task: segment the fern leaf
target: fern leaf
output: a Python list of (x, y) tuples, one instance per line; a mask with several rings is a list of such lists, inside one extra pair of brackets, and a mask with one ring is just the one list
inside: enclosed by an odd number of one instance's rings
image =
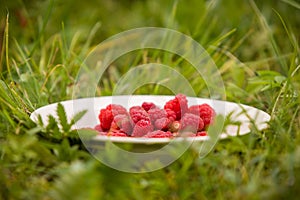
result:
[(56, 119), (51, 115), (49, 115), (48, 118), (48, 124), (46, 128), (46, 131), (50, 133), (51, 133), (52, 137), (56, 139), (60, 139), (62, 138), (62, 134), (60, 132)]
[(70, 129), (70, 125), (68, 123), (67, 116), (64, 108), (62, 104), (60, 103), (58, 103), (57, 108), (57, 115), (59, 119), (60, 124), (64, 132), (68, 132)]
[(79, 112), (75, 114), (75, 115), (72, 119), (70, 125), (72, 126), (73, 125), (81, 119), (87, 112), (87, 110), (83, 110)]
[(41, 115), (39, 113), (38, 118), (38, 126), (39, 124), (42, 128), (44, 125)]

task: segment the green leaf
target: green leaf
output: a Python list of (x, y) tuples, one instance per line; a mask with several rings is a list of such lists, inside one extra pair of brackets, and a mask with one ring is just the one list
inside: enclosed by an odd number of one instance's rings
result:
[(274, 78), (275, 82), (280, 83), (278, 84), (282, 84), (286, 79), (286, 77), (284, 76), (279, 75), (281, 76), (275, 76)]
[(61, 139), (62, 137), (62, 133), (61, 135), (60, 130), (57, 122), (55, 118), (51, 115), (49, 115), (48, 118), (48, 124), (46, 128), (46, 132), (52, 133), (52, 137), (56, 139)]
[(256, 72), (258, 76), (269, 77), (279, 76), (282, 75), (278, 72), (269, 70), (260, 70), (256, 71)]
[(204, 141), (200, 148), (199, 152), (199, 156), (200, 158), (204, 158), (206, 155), (210, 153), (216, 144), (218, 140), (220, 135), (223, 130), (225, 122), (225, 120), (224, 116), (220, 115), (217, 115), (215, 119), (215, 121), (213, 125), (209, 126), (208, 130), (207, 132), (210, 138), (209, 140)]
[(38, 125), (42, 126), (43, 128), (44, 125), (41, 115), (38, 115)]
[(56, 158), (55, 157), (49, 150), (48, 148), (43, 145), (39, 143), (37, 144), (31, 146), (33, 147), (31, 147), (39, 156), (40, 160), (43, 164), (47, 166), (50, 165), (54, 164), (56, 162)]
[(62, 104), (60, 103), (58, 103), (57, 108), (57, 113), (60, 123), (61, 126), (64, 132), (68, 132), (70, 129), (70, 125), (68, 123), (67, 116), (64, 108)]
[(97, 134), (98, 136), (98, 131), (97, 131), (93, 129), (83, 128), (85, 129), (78, 129), (77, 132), (81, 139), (90, 139), (96, 136)]
[(75, 145), (71, 146), (69, 140), (67, 139), (63, 139), (60, 144), (53, 149), (55, 154), (58, 158), (59, 160), (64, 161), (70, 161), (75, 159), (79, 157), (77, 156), (80, 156), (78, 149), (78, 145)]
[(42, 131), (42, 127), (38, 126), (36, 127), (31, 129), (26, 132), (30, 135), (34, 135), (39, 132)]
[(72, 126), (73, 125), (81, 119), (87, 112), (87, 110), (82, 110), (84, 111), (81, 111), (75, 114), (75, 115), (72, 119), (70, 125)]

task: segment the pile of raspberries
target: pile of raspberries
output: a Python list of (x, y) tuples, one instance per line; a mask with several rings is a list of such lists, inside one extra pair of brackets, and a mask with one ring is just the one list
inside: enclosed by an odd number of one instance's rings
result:
[(205, 136), (207, 135), (206, 131), (209, 125), (213, 123), (215, 115), (215, 112), (213, 108), (207, 104), (196, 105), (188, 106), (188, 102), (186, 96), (182, 94), (177, 94), (175, 98), (166, 102), (163, 109), (159, 107), (152, 102), (143, 102), (141, 106), (133, 106), (127, 111), (123, 106), (115, 104), (109, 104), (106, 108), (101, 109), (98, 117), (100, 122), (95, 128), (99, 133), (99, 135), (113, 136), (130, 137), (162, 138), (169, 138), (183, 136)]

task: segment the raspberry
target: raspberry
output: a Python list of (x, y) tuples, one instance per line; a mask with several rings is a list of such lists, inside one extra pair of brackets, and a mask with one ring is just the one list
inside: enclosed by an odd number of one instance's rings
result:
[(148, 120), (147, 120), (142, 119), (138, 121), (135, 125), (132, 132), (132, 136), (137, 137), (141, 137), (145, 135), (149, 132), (153, 131), (153, 127), (150, 121)]
[(200, 112), (200, 116), (203, 120), (206, 127), (211, 124), (213, 123), (214, 118), (216, 114), (213, 108), (207, 104), (203, 104), (199, 106)]
[(111, 126), (113, 126), (113, 124), (115, 124), (117, 128), (118, 129), (122, 131), (128, 135), (130, 135), (132, 130), (132, 123), (128, 116), (129, 115), (120, 114), (115, 116), (113, 122)]
[(182, 94), (177, 94), (175, 98), (170, 100), (165, 104), (163, 109), (161, 109), (152, 102), (143, 102), (141, 106), (134, 106), (130, 108), (128, 112), (123, 106), (115, 104), (110, 104), (105, 108), (101, 109), (98, 116), (100, 123), (93, 128), (99, 132), (99, 135), (129, 137), (129, 136), (138, 137), (157, 138), (185, 136), (186, 137), (207, 136), (206, 128), (212, 123), (216, 114), (212, 107), (207, 104), (188, 106), (188, 102), (186, 96)]
[(164, 109), (170, 109), (174, 111), (176, 115), (176, 119), (179, 120), (184, 113), (188, 110), (188, 105), (187, 101), (186, 96), (182, 94), (179, 94), (174, 97), (176, 98), (169, 101), (165, 104)]
[(190, 113), (191, 113), (195, 115), (200, 116), (200, 111), (199, 106), (201, 105), (194, 105), (189, 107), (187, 112)]
[(122, 125), (121, 130), (125, 132), (127, 135), (131, 135), (132, 131), (132, 123), (129, 121), (124, 121), (126, 122), (122, 122)]
[(199, 105), (191, 106), (188, 110), (189, 113), (194, 113), (192, 114), (200, 115), (204, 123), (205, 128), (206, 127), (211, 124), (213, 123), (214, 115), (215, 117), (215, 112), (213, 108), (207, 104), (203, 104)]
[(109, 130), (112, 122), (113, 120), (113, 116), (111, 111), (107, 109), (102, 109), (101, 108), (100, 113), (98, 117), (100, 121), (101, 128), (105, 131), (105, 130)]
[(152, 138), (169, 138), (173, 136), (171, 132), (167, 131), (155, 130), (157, 131), (150, 132), (143, 137)]
[(187, 131), (188, 132), (184, 132), (179, 135), (182, 137), (194, 137), (197, 135), (195, 133)]
[(150, 102), (144, 102), (142, 103), (142, 107), (143, 107), (145, 111), (149, 111), (151, 109), (156, 107), (156, 105), (154, 103)]
[(197, 132), (196, 136), (207, 136), (207, 132), (205, 131), (199, 131), (201, 132)]
[(172, 110), (167, 108), (166, 110), (165, 108), (166, 114), (168, 119), (172, 122), (176, 119), (176, 113)]
[(114, 120), (113, 120), (111, 124), (110, 129), (108, 131), (120, 130), (119, 126), (118, 126)]
[(98, 135), (103, 136), (107, 136), (107, 133), (109, 132), (99, 132)]
[(136, 123), (141, 120), (151, 121), (150, 120), (149, 114), (145, 111), (143, 107), (139, 106), (134, 106), (132, 107), (131, 107), (129, 111), (131, 118), (132, 119), (134, 123)]
[(121, 137), (125, 137), (129, 136), (125, 133), (119, 130), (113, 130), (115, 131), (111, 131), (107, 133), (107, 136), (115, 136)]
[(116, 104), (110, 104), (105, 108), (111, 111), (114, 117), (115, 116), (119, 114), (128, 114), (127, 110), (123, 106)]
[(119, 114), (128, 114), (127, 110), (122, 106), (120, 105), (114, 104), (110, 104), (105, 108), (100, 110), (100, 113), (98, 117), (101, 125), (101, 128), (104, 130), (109, 130), (114, 117), (115, 116)]
[(197, 130), (202, 130), (204, 127), (204, 123), (200, 116), (195, 115), (191, 113), (185, 113), (181, 120), (181, 129), (183, 130), (187, 130), (193, 132), (197, 132)]
[(97, 125), (93, 128), (99, 132), (103, 132), (103, 129), (102, 129), (100, 124)]
[(163, 109), (157, 108), (153, 108), (148, 111), (148, 112), (151, 122), (154, 123), (157, 119), (164, 118), (168, 115), (167, 114), (165, 110)]
[(167, 118), (166, 117), (158, 119), (154, 122), (156, 123), (154, 124), (156, 129), (159, 130), (167, 130), (171, 121)]

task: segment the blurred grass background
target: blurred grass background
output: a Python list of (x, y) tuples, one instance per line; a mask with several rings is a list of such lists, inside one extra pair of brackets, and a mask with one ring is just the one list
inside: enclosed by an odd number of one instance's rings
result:
[[(1, 49), (0, 66), (1, 75), (0, 90), (0, 199), (284, 199), (296, 199), (300, 185), (300, 140), (299, 94), (300, 87), (299, 62), (300, 2), (295, 0), (261, 1), (182, 0), (148, 1), (129, 0), (115, 1), (94, 0), (86, 1), (30, 0), (16, 1), (0, 0), (0, 45)], [(211, 56), (220, 70), (226, 89), (226, 100), (243, 103), (257, 107), (269, 113), (272, 117), (269, 128), (264, 131), (253, 130), (248, 136), (231, 138), (219, 142), (213, 151), (204, 159), (199, 159), (197, 151), (190, 149), (179, 159), (166, 168), (146, 174), (127, 174), (109, 168), (95, 160), (82, 147), (80, 142), (69, 138), (51, 139), (52, 130), (42, 128), (30, 121), (28, 116), (34, 109), (47, 104), (71, 98), (77, 72), (82, 61), (92, 49), (96, 45), (107, 38), (122, 31), (143, 26), (165, 27), (177, 30), (192, 37), (204, 47)], [(106, 75), (99, 84), (97, 95), (110, 95), (118, 79), (135, 64), (157, 61), (173, 67), (186, 77), (194, 88), (198, 96), (205, 97), (204, 82), (185, 61), (178, 61), (177, 57), (165, 52), (158, 54), (150, 50), (144, 50), (117, 62), (107, 70)], [(160, 94), (168, 93), (167, 89), (149, 85), (140, 89), (137, 93)]]

